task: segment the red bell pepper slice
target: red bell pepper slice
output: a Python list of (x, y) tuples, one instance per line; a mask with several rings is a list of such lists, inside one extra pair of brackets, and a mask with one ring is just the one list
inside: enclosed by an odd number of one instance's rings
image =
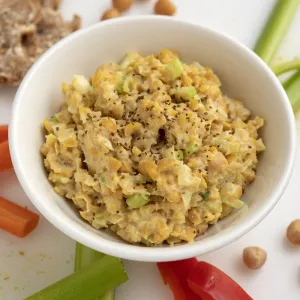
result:
[(192, 270), (188, 278), (188, 284), (191, 290), (204, 300), (253, 300), (238, 284), (227, 275), (223, 272), (212, 265), (202, 261), (199, 261)]
[(198, 262), (196, 258), (191, 258), (191, 259), (169, 262), (165, 262), (157, 263), (160, 273), (163, 279), (165, 284), (169, 285), (172, 291), (174, 296), (174, 300), (202, 300), (189, 288), (187, 279), (189, 276), (192, 270)]

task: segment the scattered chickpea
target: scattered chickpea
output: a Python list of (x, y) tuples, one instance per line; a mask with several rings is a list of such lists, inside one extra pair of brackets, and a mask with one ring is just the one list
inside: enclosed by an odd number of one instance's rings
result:
[(265, 263), (267, 258), (267, 252), (263, 249), (259, 247), (248, 247), (244, 249), (243, 254), (243, 259), (246, 266), (251, 269), (258, 269), (262, 267)]
[(158, 0), (155, 6), (154, 10), (156, 14), (161, 15), (166, 15), (171, 16), (175, 14), (176, 12), (176, 6), (169, 0)]
[(113, 6), (113, 7), (117, 9), (121, 12), (122, 12), (129, 9), (131, 6), (133, 2), (133, 0), (112, 0)]
[(101, 20), (105, 20), (119, 17), (120, 16), (120, 12), (116, 9), (114, 8), (112, 8), (108, 10), (103, 13)]
[(300, 219), (296, 219), (298, 220), (295, 220), (288, 226), (287, 231), (287, 237), (290, 242), (295, 245), (300, 245)]

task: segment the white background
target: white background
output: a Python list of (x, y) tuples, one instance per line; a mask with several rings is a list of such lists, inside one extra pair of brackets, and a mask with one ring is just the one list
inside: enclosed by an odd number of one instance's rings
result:
[[(286, 228), (293, 219), (300, 218), (299, 180), (300, 176), (300, 151), (298, 156), (293, 176), (285, 193), (278, 205), (262, 223), (244, 237), (224, 248), (199, 258), (212, 263), (227, 273), (247, 290), (255, 300), (300, 300), (300, 248), (293, 247), (286, 242), (285, 235)], [(56, 229), (42, 217), (38, 227), (30, 236), (24, 239), (19, 239), (0, 230), (0, 300), (19, 300), (62, 278), (72, 272), (73, 266), (75, 243)], [(177, 17), (198, 23), (223, 32), (234, 37), (243, 43), (252, 48), (276, 0), (177, 0), (178, 13)], [(163, 285), (155, 265), (148, 263), (139, 263), (124, 261), (130, 280), (117, 289), (117, 300), (170, 300), (174, 298), (168, 288)], [(109, 8), (110, 0), (63, 0), (61, 10), (64, 16), (69, 18), (76, 12), (82, 16), (84, 26), (96, 23), (105, 9)], [(0, 174), (0, 195), (6, 197), (11, 200), (34, 209), (18, 183), (13, 171)], [(245, 268), (241, 262), (241, 255), (243, 248), (250, 245), (257, 245), (266, 249), (268, 253), (268, 259), (266, 264), (260, 271), (251, 271)], [(285, 40), (276, 60), (285, 60), (300, 54), (300, 41), (299, 37), (300, 21), (300, 9)], [(7, 123), (10, 119), (11, 106), (16, 89), (1, 89), (0, 94), (0, 123)], [(153, 1), (149, 0), (137, 0), (129, 14), (152, 14)]]

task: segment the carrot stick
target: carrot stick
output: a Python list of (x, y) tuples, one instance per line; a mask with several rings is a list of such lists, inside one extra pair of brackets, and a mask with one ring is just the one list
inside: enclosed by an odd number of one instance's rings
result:
[(2, 197), (0, 197), (0, 228), (1, 228), (19, 237), (23, 237), (27, 236), (31, 232), (32, 232), (37, 225), (39, 220), (39, 215), (36, 214), (20, 206), (9, 201)]
[(3, 141), (5, 142), (0, 143), (0, 172), (6, 171), (7, 170), (13, 168), (13, 167), (10, 154), (9, 148), (8, 141)]
[(0, 143), (4, 141), (8, 140), (8, 125), (0, 125)]

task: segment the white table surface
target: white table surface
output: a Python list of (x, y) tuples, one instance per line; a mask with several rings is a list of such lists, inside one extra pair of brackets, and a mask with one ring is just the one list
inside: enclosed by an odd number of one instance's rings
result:
[[(300, 174), (300, 150), (298, 154), (295, 170), (289, 185), (280, 202), (265, 220), (244, 237), (224, 248), (201, 257), (201, 259), (212, 263), (227, 273), (247, 290), (255, 300), (300, 300), (300, 248), (290, 246), (285, 239), (285, 230), (292, 219), (300, 218), (299, 182)], [(19, 239), (0, 230), (0, 300), (19, 300), (39, 290), (71, 273), (73, 269), (74, 250), (75, 242), (54, 228), (48, 221), (41, 217), (38, 228), (29, 236), (24, 239)], [(178, 18), (186, 19), (226, 33), (252, 48), (276, 0), (174, 0), (178, 8)], [(155, 265), (151, 263), (140, 263), (124, 261), (130, 280), (117, 289), (117, 300), (169, 300), (174, 299), (169, 289), (163, 285)], [(83, 26), (96, 23), (105, 9), (109, 8), (110, 0), (63, 0), (61, 10), (66, 18), (70, 18), (73, 13), (79, 13), (83, 18)], [(35, 210), (20, 186), (12, 170), (0, 175), (0, 195)], [(265, 266), (259, 271), (251, 271), (245, 268), (241, 262), (241, 255), (243, 248), (250, 245), (258, 245), (266, 249), (268, 253), (268, 260)], [(300, 21), (300, 8), (297, 15), (278, 55), (278, 59), (287, 59), (300, 54), (300, 41), (299, 37)], [(1, 89), (0, 94), (0, 123), (9, 123), (15, 89)], [(137, 0), (129, 14), (151, 14), (154, 1), (147, 1)]]

